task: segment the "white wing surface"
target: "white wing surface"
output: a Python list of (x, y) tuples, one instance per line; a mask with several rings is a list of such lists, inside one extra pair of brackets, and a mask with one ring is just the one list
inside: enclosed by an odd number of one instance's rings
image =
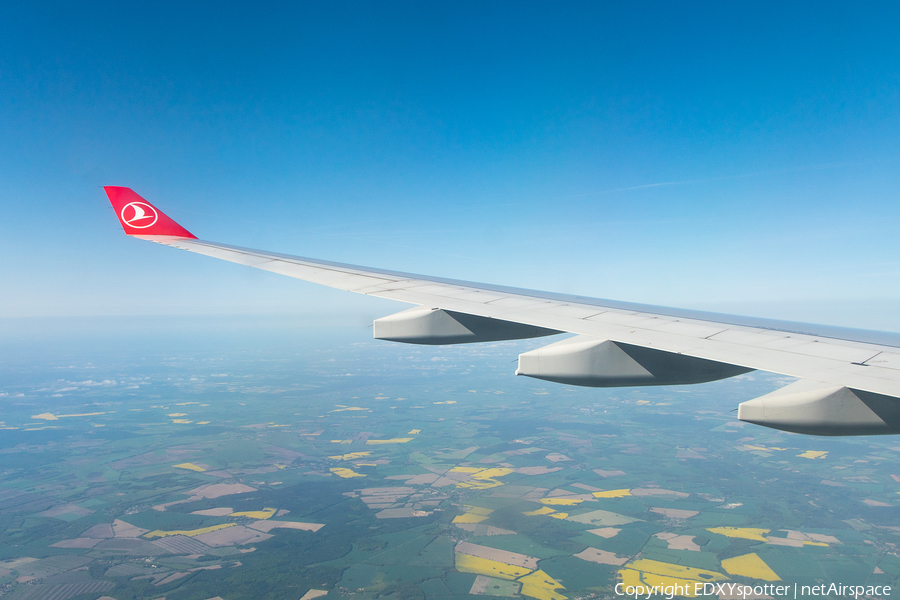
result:
[[(411, 343), (444, 344), (538, 337), (566, 332), (577, 336), (519, 356), (518, 374), (561, 383), (602, 387), (699, 383), (729, 377), (756, 369), (794, 376), (801, 380), (769, 395), (740, 404), (739, 419), (794, 432), (828, 435), (900, 433), (900, 335), (699, 312), (497, 286), (382, 270), (248, 249), (199, 240), (128, 188), (106, 187), (108, 195), (127, 235), (335, 288), (410, 303), (417, 307), (375, 321), (375, 338)], [(143, 216), (140, 228), (128, 224), (136, 212), (128, 207), (141, 208)], [(157, 218), (152, 226), (144, 225), (153, 215)]]

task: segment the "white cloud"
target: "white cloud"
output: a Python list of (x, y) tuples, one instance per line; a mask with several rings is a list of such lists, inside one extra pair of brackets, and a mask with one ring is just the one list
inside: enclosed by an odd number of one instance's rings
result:
[(113, 386), (118, 384), (115, 380), (105, 379), (101, 381), (88, 380), (80, 382), (69, 382), (70, 384), (75, 385), (91, 387), (104, 386)]

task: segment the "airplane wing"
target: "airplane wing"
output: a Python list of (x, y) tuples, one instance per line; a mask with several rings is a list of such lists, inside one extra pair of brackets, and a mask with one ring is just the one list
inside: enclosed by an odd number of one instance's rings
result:
[(812, 325), (661, 307), (491, 285), (384, 270), (261, 251), (200, 240), (127, 187), (104, 187), (126, 235), (331, 287), (408, 303), (417, 307), (374, 321), (374, 334), (377, 339), (420, 344), (451, 344), (528, 338), (567, 333), (575, 336), (520, 355), (516, 374), (566, 384), (601, 387), (690, 384), (717, 380), (759, 369), (800, 378), (780, 390), (739, 404), (739, 420), (788, 431), (820, 435), (900, 434), (900, 334)]

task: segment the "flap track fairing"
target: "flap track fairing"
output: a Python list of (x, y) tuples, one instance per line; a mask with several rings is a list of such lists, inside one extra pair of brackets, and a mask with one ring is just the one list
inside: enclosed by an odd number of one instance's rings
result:
[(436, 308), (417, 307), (374, 320), (374, 338), (384, 340), (407, 343), (430, 345), (441, 345), (522, 339), (546, 336), (562, 333), (556, 330)]
[(740, 420), (771, 428), (798, 433), (828, 436), (890, 434), (900, 433), (900, 399), (894, 397), (808, 380), (800, 380), (768, 394), (740, 404), (738, 416)]
[(746, 373), (754, 369), (659, 350), (585, 336), (577, 336), (542, 348), (521, 354), (516, 374), (564, 384), (594, 387), (613, 387), (694, 384), (718, 380)]

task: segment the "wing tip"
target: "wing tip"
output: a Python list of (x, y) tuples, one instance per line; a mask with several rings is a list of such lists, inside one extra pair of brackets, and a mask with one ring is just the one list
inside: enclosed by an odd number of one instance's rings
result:
[(128, 187), (120, 186), (102, 186), (126, 235), (133, 236), (161, 236), (175, 238), (197, 239), (195, 236), (145, 199)]

